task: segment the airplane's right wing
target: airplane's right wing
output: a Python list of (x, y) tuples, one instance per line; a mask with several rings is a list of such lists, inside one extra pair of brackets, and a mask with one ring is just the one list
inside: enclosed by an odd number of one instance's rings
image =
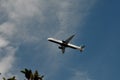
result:
[(75, 35), (70, 36), (67, 40), (66, 38), (65, 43), (69, 43)]

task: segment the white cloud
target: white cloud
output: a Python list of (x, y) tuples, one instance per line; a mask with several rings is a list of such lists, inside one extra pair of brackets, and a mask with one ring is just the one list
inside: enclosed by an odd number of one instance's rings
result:
[(0, 48), (2, 48), (6, 47), (9, 43), (8, 41), (2, 38), (0, 38)]
[(14, 57), (16, 49), (12, 47), (8, 46), (10, 47), (6, 47), (6, 51), (7, 53), (4, 57), (3, 56), (1, 60), (0, 58), (0, 71), (2, 74), (3, 75), (9, 72), (9, 70), (13, 67), (12, 63), (13, 64), (15, 60), (15, 57)]
[(36, 3), (38, 3), (38, 0), (23, 0), (25, 1), (21, 0), (2, 0), (2, 5), (1, 3), (2, 7), (6, 8), (7, 11), (10, 18), (13, 19), (18, 20), (16, 19), (21, 19), (25, 17), (35, 16), (34, 15), (34, 13), (39, 13), (37, 12), (38, 10), (38, 6), (37, 8)]
[[(7, 73), (13, 66), (12, 65), (14, 62), (15, 57), (14, 55), (16, 50), (13, 46), (9, 45), (8, 44), (21, 43), (26, 43), (30, 42), (31, 43), (38, 42), (42, 45), (48, 36), (52, 35), (52, 36), (61, 38), (64, 34), (65, 37), (70, 35), (76, 32), (76, 28), (82, 24), (83, 20), (88, 13), (95, 0), (90, 1), (88, 0), (78, 0), (80, 1), (74, 0), (76, 1), (70, 0), (1, 0), (0, 3), (0, 7), (2, 7), (7, 14), (8, 16), (8, 20), (2, 24), (0, 26), (0, 37), (1, 35), (0, 42), (0, 47), (4, 47), (6, 51), (8, 47), (12, 47), (7, 52), (6, 56), (3, 57), (0, 61), (0, 66), (3, 65), (3, 67), (0, 67), (0, 68), (3, 73)], [(55, 66), (56, 70), (59, 69), (59, 68), (61, 64), (57, 65), (59, 61), (55, 60), (60, 58), (56, 58), (55, 59), (56, 55), (52, 54), (49, 54), (45, 64), (48, 64), (49, 61), (54, 59), (54, 60), (49, 70), (55, 70), (51, 67), (54, 66)], [(53, 49), (55, 51), (51, 46), (49, 48), (51, 52), (52, 53)], [(76, 76), (79, 76), (81, 74), (76, 74)], [(12, 43), (12, 39), (14, 42)]]
[[(94, 0), (90, 1), (86, 0), (80, 0), (79, 3), (77, 3), (78, 1), (76, 0), (76, 2), (71, 0), (48, 0), (50, 1), (44, 0), (2, 0), (1, 2), (2, 8), (3, 6), (6, 10), (8, 14), (9, 19), (10, 23), (11, 21), (14, 22), (10, 25), (16, 25), (16, 29), (18, 29), (17, 33), (22, 39), (22, 35), (24, 40), (26, 40), (24, 39), (30, 40), (29, 38), (34, 36), (35, 39), (42, 34), (49, 35), (50, 32), (52, 35), (55, 34), (55, 36), (60, 36), (65, 34), (68, 33), (67, 37), (70, 33), (71, 32), (71, 34), (75, 32), (76, 27), (80, 22), (82, 25), (82, 22), (81, 22), (88, 12), (89, 9), (92, 4), (91, 2), (95, 1)], [(33, 35), (28, 32), (28, 29), (30, 32), (34, 31), (38, 32), (38, 31), (34, 25), (34, 29), (27, 25), (27, 24), (31, 24), (29, 22), (29, 20), (35, 19), (35, 17), (36, 15), (38, 19), (40, 24), (39, 25), (39, 34)], [(44, 26), (42, 25), (48, 24), (49, 20), (50, 21), (52, 20), (51, 26), (49, 25)], [(52, 25), (56, 23), (57, 23), (55, 26)], [(51, 29), (54, 27), (56, 30)], [(19, 33), (25, 33), (20, 35)], [(33, 22), (32, 22), (31, 25), (35, 23)], [(55, 23), (53, 23), (54, 21)], [(72, 32), (70, 31), (72, 30)]]
[(7, 37), (11, 37), (14, 33), (15, 35), (15, 30), (16, 32), (15, 28), (15, 24), (9, 22), (5, 22), (7, 23), (2, 23), (4, 24), (0, 25), (0, 33), (3, 35), (1, 36)]

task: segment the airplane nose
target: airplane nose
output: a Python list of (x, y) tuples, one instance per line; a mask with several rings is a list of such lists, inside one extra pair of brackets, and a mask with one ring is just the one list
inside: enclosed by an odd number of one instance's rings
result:
[(46, 39), (49, 41), (50, 39), (51, 38)]
[(53, 39), (51, 38), (46, 39), (49, 41), (50, 41)]

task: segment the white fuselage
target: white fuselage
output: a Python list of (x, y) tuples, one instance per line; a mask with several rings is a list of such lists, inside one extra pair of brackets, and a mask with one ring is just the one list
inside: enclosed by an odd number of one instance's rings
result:
[(79, 49), (80, 51), (81, 47), (68, 43), (66, 44), (67, 43), (63, 43), (63, 41), (52, 38), (48, 38), (48, 41), (50, 41), (61, 45), (65, 47), (69, 47), (75, 49)]

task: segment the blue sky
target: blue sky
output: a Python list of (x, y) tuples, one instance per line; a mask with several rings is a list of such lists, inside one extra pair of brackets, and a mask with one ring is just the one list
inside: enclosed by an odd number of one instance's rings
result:
[[(119, 34), (120, 34), (119, 30), (120, 22), (119, 24), (120, 19), (119, 2), (118, 0), (78, 0), (41, 0), (0, 0), (0, 71), (2, 74), (0, 78), (4, 76), (8, 77), (12, 75), (16, 75), (19, 80), (24, 77), (19, 71), (22, 69), (27, 68), (32, 69), (33, 71), (37, 69), (41, 74), (45, 75), (44, 79), (47, 80), (103, 80), (119, 80), (120, 70), (119, 68), (120, 66), (119, 60), (120, 52), (119, 48), (120, 46), (119, 40), (120, 42)], [(76, 34), (71, 43), (78, 45), (85, 44), (86, 48), (84, 52), (80, 53), (79, 51), (67, 48), (65, 54), (63, 55), (56, 45), (47, 41), (47, 37), (52, 37), (63, 40), (72, 35), (72, 34)]]

